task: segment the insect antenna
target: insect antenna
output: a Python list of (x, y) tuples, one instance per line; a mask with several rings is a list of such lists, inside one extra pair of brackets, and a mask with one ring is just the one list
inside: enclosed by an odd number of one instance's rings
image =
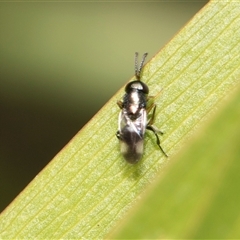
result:
[(135, 75), (136, 79), (140, 81), (140, 74), (145, 60), (148, 54), (149, 53), (144, 53), (142, 59), (142, 60), (139, 67), (138, 66), (138, 52), (135, 52)]

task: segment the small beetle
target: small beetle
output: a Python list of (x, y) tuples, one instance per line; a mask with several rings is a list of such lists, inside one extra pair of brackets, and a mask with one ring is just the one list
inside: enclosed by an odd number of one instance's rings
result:
[[(140, 75), (143, 65), (148, 53), (144, 53), (142, 60), (138, 68), (138, 54), (136, 51), (135, 56), (135, 74), (136, 80), (130, 82), (126, 85), (125, 90), (125, 94), (122, 101), (118, 101), (117, 103), (121, 110), (118, 121), (118, 130), (116, 134), (117, 138), (120, 140), (120, 144), (121, 152), (126, 160), (130, 163), (133, 164), (138, 162), (142, 156), (143, 152), (143, 142), (145, 131), (146, 129), (150, 130), (155, 134), (156, 138), (156, 142), (160, 149), (166, 157), (168, 157), (160, 145), (160, 141), (157, 133), (164, 134), (162, 132), (152, 125), (154, 121), (156, 106), (154, 103), (149, 100), (152, 97), (148, 97), (149, 90), (147, 85), (140, 80)], [(152, 113), (149, 119), (147, 115), (152, 109)]]

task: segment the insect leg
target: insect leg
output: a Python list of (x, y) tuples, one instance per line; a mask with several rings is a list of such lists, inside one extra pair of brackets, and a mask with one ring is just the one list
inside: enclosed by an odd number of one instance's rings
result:
[(155, 107), (154, 101), (154, 97), (152, 96), (148, 96), (147, 101), (146, 110), (149, 115), (150, 111), (154, 108), (152, 107)]
[(118, 130), (116, 133), (116, 137), (121, 140), (122, 139), (121, 136), (120, 132)]
[(157, 145), (158, 145), (160, 149), (167, 158), (168, 156), (163, 149), (160, 144), (160, 140), (158, 134), (156, 133), (160, 133), (161, 135), (164, 133), (152, 125), (154, 121), (155, 117), (156, 105), (153, 105), (153, 112), (149, 121), (147, 125), (146, 129), (150, 130), (155, 134), (157, 141)]
[(168, 156), (163, 149), (160, 144), (160, 140), (158, 134), (157, 135), (158, 131), (161, 135), (162, 134), (164, 133), (162, 132), (161, 131), (156, 129), (154, 126), (150, 125), (149, 126), (148, 124), (147, 129), (152, 131), (155, 135), (157, 140), (157, 142), (156, 142), (160, 149), (167, 158)]
[[(154, 123), (155, 117), (156, 105), (154, 104), (150, 107), (153, 108), (153, 113), (152, 111), (151, 117), (148, 122), (148, 125), (152, 125)], [(163, 134), (159, 129), (158, 132), (161, 132), (159, 133)]]
[(156, 104), (154, 104), (154, 100), (160, 95), (161, 91), (155, 96), (148, 96), (147, 99), (147, 104), (146, 109), (148, 113), (152, 110), (153, 106), (154, 108)]
[(123, 104), (122, 101), (117, 101), (117, 104), (121, 110), (123, 108)]

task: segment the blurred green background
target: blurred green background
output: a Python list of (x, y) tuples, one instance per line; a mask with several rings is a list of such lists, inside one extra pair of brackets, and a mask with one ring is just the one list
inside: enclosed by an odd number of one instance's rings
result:
[(0, 110), (1, 114), (0, 149), (0, 213), (34, 177), (106, 102), (109, 98), (134, 75), (134, 51), (149, 52), (148, 60), (158, 52), (208, 1), (173, 1), (168, 2), (93, 2), (86, 3), (68, 2), (12, 2), (0, 3)]

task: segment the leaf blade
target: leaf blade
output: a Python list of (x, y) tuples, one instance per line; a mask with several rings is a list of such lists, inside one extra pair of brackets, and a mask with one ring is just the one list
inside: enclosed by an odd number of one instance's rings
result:
[[(18, 197), (1, 215), (1, 228), (2, 238), (103, 238), (125, 215), (128, 210), (134, 206), (141, 194), (157, 175), (167, 161), (154, 144), (154, 140), (150, 135), (146, 137), (146, 146), (144, 156), (141, 162), (135, 166), (128, 165), (121, 157), (115, 137), (117, 115), (119, 110), (115, 103), (122, 96), (122, 91), (115, 95), (109, 102), (70, 142)], [(188, 138), (209, 116), (226, 94), (238, 84), (239, 70), (239, 59), (236, 51), (239, 47), (238, 8), (233, 3), (211, 2), (157, 55), (144, 67), (143, 79), (149, 86), (152, 95), (158, 94), (162, 90), (161, 94), (156, 100), (158, 107), (157, 114), (156, 125), (166, 133), (161, 139), (164, 150), (171, 156), (177, 154)], [(228, 16), (223, 23), (221, 17), (227, 15)], [(220, 67), (226, 64), (226, 70)], [(235, 35), (231, 38), (233, 31)]]

